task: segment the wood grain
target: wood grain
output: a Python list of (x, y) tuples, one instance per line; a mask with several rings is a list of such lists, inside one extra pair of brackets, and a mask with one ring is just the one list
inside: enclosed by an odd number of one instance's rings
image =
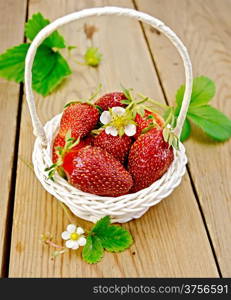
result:
[[(102, 261), (96, 265), (89, 265), (81, 260), (80, 253), (72, 251), (51, 261), (51, 255), (53, 250), (41, 245), (39, 239), (40, 234), (48, 231), (54, 234), (54, 240), (61, 243), (60, 234), (69, 222), (57, 200), (50, 196), (42, 187), (31, 170), (23, 162), (19, 160), (14, 217), (9, 277), (160, 277), (217, 277), (218, 275), (210, 246), (190, 183), (189, 178), (185, 176), (181, 185), (174, 193), (160, 204), (154, 207), (139, 220), (129, 222), (123, 226), (129, 229), (134, 237), (136, 243), (128, 250), (119, 254), (106, 253)], [(39, 113), (43, 121), (47, 120), (60, 111), (65, 103), (70, 99), (88, 96), (92, 90), (101, 81), (105, 87), (104, 91), (110, 91), (119, 89), (121, 83), (126, 86), (135, 88), (143, 93), (164, 101), (163, 95), (139, 24), (126, 18), (103, 17), (90, 19), (86, 22), (99, 28), (94, 38), (94, 44), (99, 47), (104, 55), (104, 59), (99, 69), (88, 68), (71, 63), (74, 70), (72, 77), (66, 80), (65, 84), (53, 94), (45, 99), (36, 96)], [(53, 19), (65, 14), (87, 7), (113, 5), (132, 7), (132, 3), (128, 1), (75, 1), (71, 0), (41, 1), (30, 1), (29, 14), (40, 11), (48, 18)], [(31, 156), (34, 139), (32, 135), (31, 123), (25, 102), (22, 116), (19, 152), (24, 161), (31, 161)], [(82, 31), (83, 22), (66, 25), (61, 31), (71, 45), (78, 45), (77, 53), (83, 53), (88, 43)], [(74, 217), (75, 222), (88, 228), (91, 224)]]
[[(136, 0), (139, 9), (154, 15), (161, 19), (175, 31), (182, 39), (186, 46), (189, 50), (193, 65), (194, 76), (205, 75), (216, 81), (217, 90), (216, 95), (211, 104), (216, 107), (231, 117), (231, 104), (230, 100), (231, 94), (231, 84), (230, 80), (231, 68), (231, 21), (230, 17), (231, 7), (231, 1), (223, 1), (215, 0), (209, 1), (199, 0), (195, 1), (175, 0), (171, 1), (165, 0), (162, 1)], [(221, 143), (214, 143), (200, 131), (194, 128), (192, 137), (186, 142), (189, 159), (189, 167), (197, 192), (221, 270), (223, 276), (227, 277), (231, 277), (231, 262), (230, 258), (231, 238), (231, 187), (230, 183), (231, 173), (230, 164), (231, 142)], [(174, 49), (163, 36), (151, 31), (149, 27), (145, 26), (145, 30), (160, 76), (166, 94), (169, 102), (173, 102), (176, 90), (181, 85), (184, 80), (182, 65), (179, 57)]]
[[(7, 242), (8, 220), (10, 201), (10, 194), (13, 163), (17, 116), (19, 97), (19, 85), (2, 79), (0, 79), (0, 139), (1, 143), (0, 152), (0, 182), (1, 190), (0, 213), (0, 276), (4, 276), (6, 259), (5, 254), (5, 247)], [(15, 0), (17, 1), (9, 0), (9, 1), (0, 1), (0, 17), (1, 21), (0, 30), (1, 43), (0, 44), (0, 54), (8, 48), (21, 43), (23, 40), (23, 32), (26, 10), (26, 1)]]

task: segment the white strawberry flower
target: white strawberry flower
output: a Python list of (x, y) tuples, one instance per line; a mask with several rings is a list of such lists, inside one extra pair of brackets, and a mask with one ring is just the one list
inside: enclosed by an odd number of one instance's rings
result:
[(77, 227), (77, 226), (73, 224), (69, 224), (66, 229), (67, 230), (62, 233), (62, 239), (66, 240), (66, 244), (65, 242), (66, 247), (71, 249), (75, 250), (79, 248), (79, 246), (84, 246), (86, 243), (86, 239), (83, 234), (84, 234), (84, 230), (80, 227)]
[(112, 126), (107, 126), (105, 130), (106, 133), (112, 135), (113, 136), (117, 136), (118, 134), (118, 129), (117, 131), (116, 127)]
[(117, 136), (120, 132), (124, 133), (128, 136), (132, 136), (135, 135), (136, 131), (136, 125), (135, 125), (133, 120), (128, 116), (126, 109), (125, 109), (121, 107), (114, 107), (109, 110), (111, 111), (105, 111), (101, 114), (100, 119), (101, 123), (105, 125), (105, 132), (113, 136)]
[(112, 118), (111, 113), (109, 111), (105, 111), (101, 114), (100, 118), (100, 122), (106, 125), (107, 124), (111, 122)]
[(134, 136), (136, 133), (136, 125), (134, 124), (129, 124), (124, 127), (125, 133), (127, 136)]

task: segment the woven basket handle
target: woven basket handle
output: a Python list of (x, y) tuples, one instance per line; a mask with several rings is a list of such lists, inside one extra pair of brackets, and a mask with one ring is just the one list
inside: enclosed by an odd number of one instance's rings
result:
[(175, 130), (176, 135), (180, 136), (190, 101), (192, 89), (192, 68), (190, 59), (186, 48), (182, 42), (172, 30), (161, 21), (147, 14), (132, 9), (126, 8), (114, 7), (103, 7), (87, 9), (72, 13), (58, 19), (48, 25), (39, 32), (31, 44), (26, 57), (25, 66), (25, 91), (34, 130), (34, 135), (40, 138), (43, 145), (47, 146), (47, 138), (42, 124), (37, 114), (32, 87), (32, 68), (37, 48), (47, 37), (61, 26), (76, 20), (92, 16), (115, 15), (128, 17), (142, 21), (150, 25), (161, 32), (169, 38), (169, 39), (177, 49), (183, 61), (185, 70), (186, 87), (180, 112), (177, 120), (177, 124)]

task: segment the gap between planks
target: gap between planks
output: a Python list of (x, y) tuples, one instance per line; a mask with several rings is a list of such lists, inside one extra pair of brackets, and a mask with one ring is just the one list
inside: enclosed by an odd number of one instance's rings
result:
[[(9, 198), (7, 212), (7, 222), (4, 246), (3, 259), (4, 263), (2, 267), (2, 277), (8, 278), (9, 274), (10, 251), (11, 247), (11, 243), (13, 223), (14, 204), (15, 200), (15, 194), (17, 174), (18, 158), (19, 143), (20, 131), (20, 126), (22, 114), (22, 109), (24, 90), (24, 84), (20, 82), (19, 87), (18, 105), (16, 121), (16, 130), (14, 148), (14, 153), (13, 157), (12, 170), (10, 184)], [(28, 19), (28, 14), (29, 4), (30, 0), (27, 0), (26, 4), (25, 23)], [(26, 42), (26, 38), (24, 35), (23, 42), (24, 43)]]
[[(201, 217), (203, 222), (208, 240), (210, 244), (214, 259), (219, 277), (222, 278), (222, 273), (219, 264), (215, 249), (212, 240), (206, 221), (204, 213), (200, 203), (198, 192), (192, 178), (191, 171), (189, 166), (187, 163), (186, 169), (189, 176), (191, 187), (196, 200)], [(161, 79), (160, 72), (158, 68), (157, 64), (155, 61), (154, 54), (152, 50), (147, 36), (145, 30), (143, 23), (139, 21), (140, 26), (146, 43), (147, 44), (147, 48), (153, 63), (153, 66), (156, 72), (157, 76), (166, 104), (169, 105), (169, 103), (166, 92), (164, 86), (164, 85)], [(132, 0), (134, 7), (139, 12), (139, 8), (136, 2), (136, 0)]]

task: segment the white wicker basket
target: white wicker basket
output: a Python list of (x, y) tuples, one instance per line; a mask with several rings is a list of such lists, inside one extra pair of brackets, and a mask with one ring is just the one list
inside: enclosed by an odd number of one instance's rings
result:
[(87, 9), (70, 14), (58, 19), (41, 30), (32, 43), (27, 54), (25, 66), (25, 86), (26, 96), (34, 129), (34, 133), (37, 138), (35, 142), (33, 154), (33, 162), (36, 175), (41, 183), (48, 192), (67, 205), (76, 216), (94, 222), (106, 215), (110, 215), (113, 222), (126, 222), (134, 218), (139, 218), (152, 206), (160, 202), (163, 198), (167, 197), (180, 182), (182, 177), (185, 173), (187, 160), (184, 147), (180, 142), (180, 150), (174, 152), (174, 160), (167, 172), (157, 181), (149, 187), (138, 192), (118, 197), (103, 197), (83, 192), (70, 185), (70, 184), (56, 173), (54, 182), (47, 178), (47, 174), (44, 170), (52, 164), (52, 142), (59, 126), (61, 115), (58, 115), (53, 118), (43, 127), (37, 114), (32, 89), (32, 67), (36, 51), (38, 47), (46, 37), (63, 25), (76, 20), (92, 16), (114, 15), (130, 17), (147, 23), (161, 32), (166, 35), (175, 46), (181, 55), (185, 69), (186, 85), (185, 92), (181, 109), (177, 122), (175, 133), (179, 136), (183, 125), (190, 100), (192, 87), (192, 69), (190, 59), (187, 50), (181, 41), (171, 29), (165, 25), (159, 20), (147, 14), (132, 9), (115, 7), (103, 7), (97, 8)]

